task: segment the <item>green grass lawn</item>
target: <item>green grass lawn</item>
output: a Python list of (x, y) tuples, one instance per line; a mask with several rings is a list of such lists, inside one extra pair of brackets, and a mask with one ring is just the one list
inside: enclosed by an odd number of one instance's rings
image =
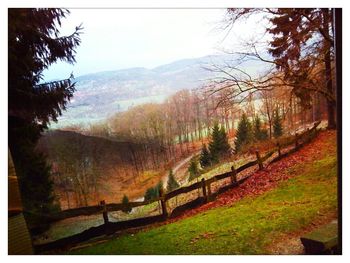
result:
[(177, 222), (134, 234), (125, 235), (97, 245), (78, 250), (71, 251), (72, 254), (263, 254), (268, 253), (267, 247), (277, 238), (285, 234), (291, 233), (309, 225), (316, 219), (327, 213), (335, 212), (337, 208), (337, 191), (336, 160), (335, 153), (328, 153), (329, 155), (320, 160), (311, 163), (295, 166), (288, 172), (299, 175), (289, 180), (282, 182), (278, 187), (255, 198), (245, 198), (231, 206), (216, 208)]

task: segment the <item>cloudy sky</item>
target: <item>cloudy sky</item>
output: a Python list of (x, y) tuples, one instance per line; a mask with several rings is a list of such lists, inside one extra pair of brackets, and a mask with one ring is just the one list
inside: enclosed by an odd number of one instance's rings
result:
[(63, 63), (54, 65), (44, 73), (47, 80), (67, 77), (72, 72), (77, 76), (100, 71), (136, 67), (145, 67), (150, 68), (184, 58), (194, 58), (217, 53), (224, 48), (236, 46), (242, 36), (249, 37), (253, 32), (252, 27), (258, 24), (257, 20), (242, 23), (234, 28), (227, 37), (227, 31), (222, 30), (223, 22), (226, 13), (226, 9), (70, 9), (71, 13), (62, 23), (61, 33), (66, 35), (71, 34), (76, 26), (82, 23), (84, 27), (81, 46), (77, 50), (76, 62), (74, 66)]

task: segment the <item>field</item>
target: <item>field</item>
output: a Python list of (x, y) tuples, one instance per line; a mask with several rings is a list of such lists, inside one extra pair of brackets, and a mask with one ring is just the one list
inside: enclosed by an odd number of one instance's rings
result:
[[(135, 234), (127, 234), (98, 245), (93, 245), (77, 250), (70, 251), (74, 254), (251, 254), (302, 253), (298, 239), (302, 233), (336, 218), (337, 204), (336, 148), (335, 139), (335, 132), (323, 132), (314, 142), (285, 160), (282, 160), (278, 172), (283, 174), (283, 179), (276, 186), (268, 187), (266, 191), (256, 191), (237, 201), (235, 199), (227, 201), (228, 193), (221, 196), (215, 201), (212, 209), (201, 209), (195, 214), (165, 225), (145, 230)], [(220, 206), (215, 207), (215, 203), (219, 202)], [(280, 248), (281, 243), (285, 245)], [(301, 164), (300, 160), (304, 160)]]
[(63, 128), (67, 126), (72, 126), (76, 125), (81, 127), (85, 127), (105, 120), (106, 118), (111, 116), (117, 112), (125, 111), (132, 107), (145, 103), (161, 103), (166, 99), (167, 95), (153, 95), (150, 96), (120, 100), (116, 100), (98, 109), (97, 106), (93, 106), (85, 104), (75, 106), (74, 104), (69, 105), (61, 117), (59, 117), (57, 123), (51, 123), (50, 128), (53, 129), (59, 129)]

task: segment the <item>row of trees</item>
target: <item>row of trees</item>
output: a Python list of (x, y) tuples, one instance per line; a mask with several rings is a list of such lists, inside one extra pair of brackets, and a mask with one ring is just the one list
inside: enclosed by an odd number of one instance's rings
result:
[[(252, 122), (247, 118), (246, 114), (243, 114), (240, 120), (237, 131), (235, 139), (235, 149), (238, 153), (244, 146), (254, 142), (262, 141), (268, 139), (268, 131), (264, 128), (261, 120), (259, 116), (260, 115), (256, 115)], [(273, 119), (273, 135), (275, 139), (283, 135), (282, 120), (278, 110), (276, 110)]]
[(300, 105), (300, 99), (289, 93), (276, 90), (262, 91), (258, 94), (252, 94), (247, 102), (240, 104), (234, 102), (221, 104), (223, 97), (213, 94), (209, 96), (206, 89), (191, 91), (187, 90), (179, 91), (162, 104), (149, 103), (134, 107), (125, 112), (118, 113), (106, 122), (91, 126), (89, 130), (84, 132), (92, 135), (112, 138), (121, 141), (130, 141), (144, 144), (146, 155), (151, 157), (151, 161), (147, 166), (141, 156), (136, 156), (136, 162), (142, 171), (143, 166), (153, 169), (166, 169), (168, 164), (177, 160), (194, 151), (195, 142), (205, 142), (216, 122), (231, 135), (238, 127), (238, 122), (244, 112), (248, 118), (254, 119), (257, 114), (267, 120), (269, 137), (273, 138), (273, 125), (274, 115), (277, 110), (282, 121), (291, 129), (297, 127), (298, 120), (305, 123), (317, 118), (312, 114), (305, 113)]
[[(220, 128), (217, 122), (212, 129), (210, 136), (209, 149), (204, 143), (199, 158), (199, 163), (196, 157), (193, 157), (190, 161), (188, 169), (189, 177), (189, 182), (197, 178), (201, 175), (201, 170), (198, 168), (200, 163), (201, 168), (206, 168), (220, 161), (221, 159), (229, 156), (231, 147), (229, 143), (227, 134), (223, 126)], [(239, 122), (237, 132), (235, 138), (235, 149), (237, 153), (246, 145), (256, 142), (266, 140), (269, 138), (267, 129), (263, 128), (263, 124), (258, 114), (256, 115), (252, 124), (246, 114), (243, 114)], [(278, 111), (276, 111), (273, 118), (273, 134), (276, 139), (283, 135), (282, 119), (281, 118)], [(179, 183), (176, 180), (172, 170), (170, 170), (168, 176), (166, 191), (171, 191), (180, 187)], [(159, 197), (159, 188), (163, 187), (161, 182), (154, 187), (148, 189), (145, 194), (145, 200), (149, 200)]]
[(89, 131), (96, 136), (100, 131), (104, 131), (106, 136), (113, 136), (129, 140), (134, 140), (147, 141), (156, 140), (159, 145), (169, 147), (169, 155), (174, 156), (171, 147), (175, 143), (179, 143), (179, 150), (182, 154), (189, 153), (191, 145), (189, 142), (193, 142), (205, 139), (208, 135), (215, 122), (220, 123), (228, 131), (233, 129), (234, 122), (239, 116), (239, 110), (232, 105), (229, 107), (218, 106), (220, 100), (220, 96), (209, 96), (201, 90), (181, 90), (168, 98), (163, 104), (155, 104), (151, 103), (137, 106), (132, 108), (125, 112), (118, 113), (103, 124), (104, 128), (99, 129), (95, 126)]

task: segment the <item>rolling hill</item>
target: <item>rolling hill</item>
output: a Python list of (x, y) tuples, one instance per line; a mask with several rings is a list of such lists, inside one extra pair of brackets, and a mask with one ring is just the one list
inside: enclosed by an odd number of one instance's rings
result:
[[(72, 100), (67, 106), (67, 110), (59, 119), (58, 123), (53, 123), (50, 128), (59, 128), (64, 126), (77, 124), (84, 125), (102, 120), (117, 112), (124, 111), (133, 106), (149, 102), (154, 102), (158, 103), (162, 102), (169, 96), (182, 89), (192, 89), (200, 87), (209, 79), (213, 78), (215, 73), (208, 71), (207, 67), (214, 64), (219, 65), (233, 60), (232, 55), (214, 55), (199, 58), (179, 60), (174, 62), (151, 69), (138, 67), (113, 71), (105, 71), (76, 77), (76, 91)], [(251, 61), (245, 64), (245, 70), (254, 73), (261, 69), (261, 64), (255, 61)]]

